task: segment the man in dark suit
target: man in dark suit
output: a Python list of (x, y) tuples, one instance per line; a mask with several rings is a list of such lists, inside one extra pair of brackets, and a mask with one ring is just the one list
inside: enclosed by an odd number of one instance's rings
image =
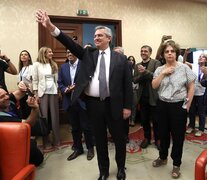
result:
[(72, 160), (76, 158), (80, 155), (83, 154), (82, 137), (82, 131), (84, 134), (85, 140), (88, 151), (87, 155), (87, 159), (90, 160), (94, 157), (94, 151), (92, 139), (92, 132), (91, 128), (86, 109), (86, 106), (84, 102), (79, 98), (78, 98), (76, 102), (72, 104), (71, 101), (71, 96), (74, 90), (76, 81), (76, 78), (80, 69), (80, 66), (81, 62), (69, 51), (71, 50), (67, 50), (67, 59), (65, 63), (61, 65), (58, 75), (58, 82), (59, 88), (63, 96), (63, 103), (62, 105), (65, 111), (69, 112), (70, 121), (72, 128), (72, 135), (74, 144), (73, 145), (74, 152), (67, 158), (68, 161)]
[[(123, 119), (127, 119), (131, 115), (132, 99), (132, 81), (130, 72), (126, 57), (116, 52), (110, 50), (109, 44), (112, 39), (112, 33), (110, 29), (104, 26), (98, 26), (95, 30), (94, 41), (96, 48), (87, 47), (85, 49), (76, 43), (69, 37), (67, 36), (51, 23), (50, 19), (45, 11), (39, 10), (36, 14), (37, 22), (41, 23), (45, 27), (68, 49), (77, 57), (82, 60), (81, 70), (76, 82), (76, 86), (71, 100), (74, 101), (84, 92), (89, 117), (93, 125), (96, 142), (96, 147), (98, 163), (100, 174), (98, 180), (104, 180), (108, 178), (109, 174), (109, 162), (107, 142), (107, 127), (109, 128), (115, 145), (116, 153), (116, 157), (115, 157), (118, 169), (117, 178), (118, 180), (122, 180), (126, 179), (125, 169), (126, 149), (126, 145), (124, 129), (124, 123)], [(103, 88), (98, 86), (103, 85)]]

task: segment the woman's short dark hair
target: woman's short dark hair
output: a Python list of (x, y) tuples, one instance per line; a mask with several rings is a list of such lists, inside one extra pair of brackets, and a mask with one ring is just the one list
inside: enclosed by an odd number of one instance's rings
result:
[(170, 40), (168, 41), (166, 41), (166, 42), (162, 44), (161, 49), (161, 55), (164, 59), (164, 53), (167, 47), (170, 46), (173, 48), (176, 53), (176, 62), (178, 59), (179, 54), (180, 56), (180, 46), (176, 43), (174, 42), (176, 41)]

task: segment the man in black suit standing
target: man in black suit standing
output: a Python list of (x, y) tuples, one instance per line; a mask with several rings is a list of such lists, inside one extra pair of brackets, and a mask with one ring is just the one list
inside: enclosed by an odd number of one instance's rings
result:
[(36, 20), (49, 30), (53, 36), (75, 55), (78, 59), (82, 60), (82, 65), (76, 82), (76, 86), (71, 100), (74, 101), (84, 92), (89, 118), (93, 125), (96, 142), (96, 147), (98, 163), (100, 174), (98, 180), (104, 180), (108, 178), (109, 174), (109, 162), (107, 142), (107, 127), (109, 128), (115, 145), (116, 153), (115, 157), (118, 169), (117, 178), (119, 180), (125, 180), (126, 178), (125, 170), (126, 148), (126, 144), (124, 130), (124, 123), (123, 119), (127, 119), (131, 115), (132, 99), (132, 81), (130, 71), (126, 57), (116, 52), (110, 50), (109, 44), (112, 38), (112, 32), (108, 27), (102, 26), (95, 27), (94, 41), (96, 48), (89, 47), (85, 48), (82, 47), (62, 32), (55, 26), (51, 22), (46, 12), (42, 10), (38, 10), (36, 14)]

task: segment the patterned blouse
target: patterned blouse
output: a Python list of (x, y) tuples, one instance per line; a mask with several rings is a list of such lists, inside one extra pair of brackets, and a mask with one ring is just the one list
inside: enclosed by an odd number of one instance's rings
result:
[[(196, 76), (190, 68), (185, 64), (178, 62), (176, 68), (175, 66), (175, 71), (171, 75), (165, 76), (163, 80), (161, 81), (160, 85), (157, 90), (158, 90), (159, 99), (166, 102), (176, 102), (183, 101), (187, 96), (187, 84), (191, 83), (191, 82), (195, 81), (196, 77)], [(153, 78), (156, 78), (161, 72), (165, 67), (165, 65), (158, 67), (155, 72)]]

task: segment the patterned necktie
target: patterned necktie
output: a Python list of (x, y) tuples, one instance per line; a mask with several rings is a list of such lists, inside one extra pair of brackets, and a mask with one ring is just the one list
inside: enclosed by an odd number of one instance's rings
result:
[(106, 75), (105, 59), (104, 56), (105, 52), (103, 52), (105, 51), (101, 52), (100, 66), (99, 73), (99, 91), (100, 99), (103, 100), (107, 97), (108, 97), (108, 92), (107, 88)]

